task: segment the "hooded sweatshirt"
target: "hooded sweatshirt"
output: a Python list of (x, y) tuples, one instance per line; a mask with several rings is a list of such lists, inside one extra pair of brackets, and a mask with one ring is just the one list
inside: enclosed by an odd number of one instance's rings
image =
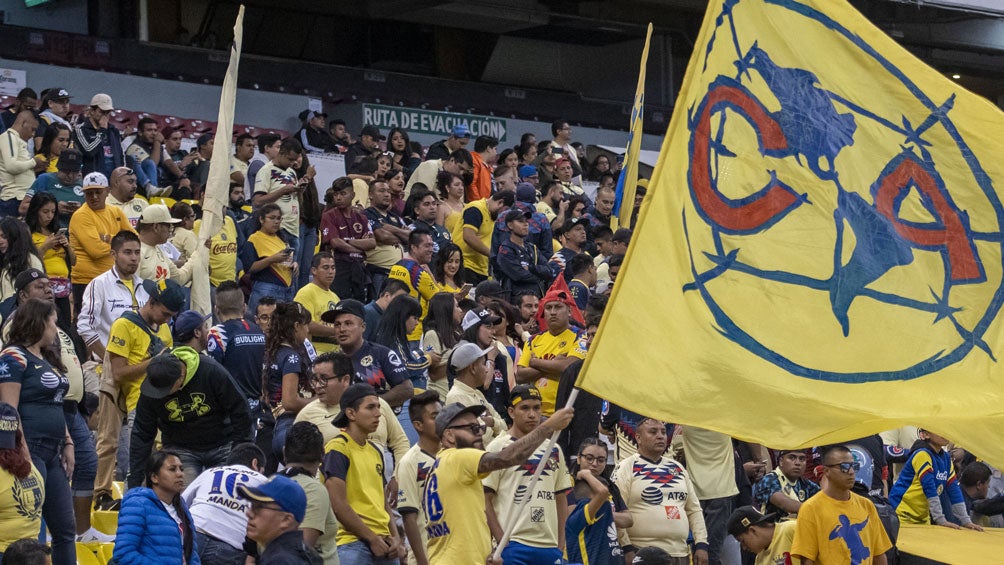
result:
[[(156, 432), (161, 431), (164, 448), (179, 447), (193, 451), (205, 451), (250, 440), (251, 421), (246, 401), (236, 388), (226, 370), (209, 356), (199, 354), (192, 347), (182, 346), (171, 352), (186, 364), (186, 374), (182, 387), (176, 392), (157, 400), (141, 394), (137, 407), (130, 448), (130, 469), (142, 470), (151, 451)], [(129, 474), (129, 487), (141, 486), (142, 472)]]

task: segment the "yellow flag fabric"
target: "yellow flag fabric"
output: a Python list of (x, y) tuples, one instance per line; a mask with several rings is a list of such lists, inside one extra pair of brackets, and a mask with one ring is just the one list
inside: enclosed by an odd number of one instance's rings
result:
[[(214, 139), (215, 150), (211, 159), (205, 190), (202, 225), (199, 234), (200, 248), (223, 228), (223, 219), (229, 202), (230, 148), (232, 141), (238, 70), (241, 53), (244, 7), (241, 3), (234, 26), (234, 35), (227, 72), (224, 79), (218, 113), (218, 124)], [(208, 269), (199, 274), (198, 282), (193, 277), (191, 305), (193, 310), (206, 314), (211, 312)]]
[(631, 227), (638, 176), (638, 166), (643, 134), (644, 95), (647, 63), (653, 26), (649, 22), (644, 46), (641, 58), (639, 76), (629, 126), (629, 139), (622, 168), (616, 188), (615, 211), (618, 217), (620, 226)]
[(989, 102), (968, 92), (903, 50), (843, 0), (715, 0), (710, 3), (628, 254), (581, 377), (581, 387), (628, 409), (661, 419), (712, 429), (772, 447), (797, 448), (853, 439), (909, 423), (937, 431), (999, 467), (1004, 465), (1004, 384), (1001, 307), (1004, 296), (1002, 258), (1004, 211), (999, 190), (1004, 184), (1004, 115)]

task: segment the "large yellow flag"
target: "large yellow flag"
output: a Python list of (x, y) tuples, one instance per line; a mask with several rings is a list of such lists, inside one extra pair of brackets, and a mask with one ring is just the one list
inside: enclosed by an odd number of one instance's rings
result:
[(911, 423), (942, 434), (999, 466), (1004, 466), (1004, 366), (1004, 326), (999, 314), (1004, 296), (1002, 257), (1004, 211), (999, 190), (1004, 179), (1004, 115), (989, 102), (962, 89), (897, 45), (843, 0), (713, 0), (710, 5), (687, 72), (642, 215), (580, 383), (583, 388), (637, 412), (670, 421), (701, 426), (774, 447), (803, 447), (850, 439)]
[(639, 76), (629, 124), (629, 138), (624, 157), (623, 167), (618, 178), (614, 210), (619, 219), (619, 225), (625, 227), (631, 227), (638, 177), (638, 168), (643, 132), (644, 98), (647, 62), (653, 26), (649, 23), (647, 29), (646, 38), (641, 58)]

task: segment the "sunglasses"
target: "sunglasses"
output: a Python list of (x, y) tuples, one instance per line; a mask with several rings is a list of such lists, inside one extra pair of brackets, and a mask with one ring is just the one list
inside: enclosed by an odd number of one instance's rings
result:
[(845, 473), (856, 472), (860, 470), (861, 466), (860, 462), (845, 462), (837, 464), (825, 465), (823, 466), (827, 467), (831, 467), (838, 468)]
[(481, 435), (486, 431), (487, 427), (485, 424), (481, 423), (471, 423), (473, 424), (463, 425), (450, 426), (446, 429), (465, 429), (474, 435)]

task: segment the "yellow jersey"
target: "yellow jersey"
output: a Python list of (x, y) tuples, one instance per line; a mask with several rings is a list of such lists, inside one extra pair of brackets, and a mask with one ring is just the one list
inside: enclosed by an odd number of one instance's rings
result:
[(32, 463), (30, 472), (24, 479), (19, 479), (6, 470), (0, 469), (0, 530), (3, 534), (0, 538), (0, 552), (5, 551), (11, 542), (25, 538), (36, 538), (40, 530), (42, 509), (45, 492), (43, 478)]
[[(340, 299), (333, 291), (312, 282), (302, 287), (295, 295), (294, 300), (310, 312), (313, 321), (320, 323), (322, 314), (333, 309)], [(311, 343), (319, 354), (340, 350), (333, 337), (321, 337), (311, 336)]]
[[(66, 249), (62, 247), (56, 247), (54, 246), (46, 250), (42, 258), (45, 272), (49, 278), (55, 277), (64, 278), (68, 278), (70, 274), (69, 268), (66, 261)], [(35, 231), (32, 235), (32, 242), (39, 250), (46, 240), (47, 236)]]
[(463, 254), (465, 267), (483, 276), (488, 276), (488, 257), (472, 249), (463, 239), (463, 232), (465, 228), (470, 228), (475, 231), (478, 237), (486, 248), (490, 248), (492, 234), (495, 224), (488, 209), (487, 199), (482, 199), (466, 204), (459, 220), (451, 231), (452, 240), (459, 246)]
[(870, 500), (850, 492), (850, 499), (842, 502), (829, 496), (824, 492), (820, 492), (803, 503), (799, 510), (791, 550), (791, 555), (812, 560), (821, 565), (854, 563), (862, 565), (869, 565), (877, 555), (881, 555), (893, 547), (881, 522), (874, 504)]
[[(524, 345), (518, 364), (523, 367), (529, 367), (531, 355), (541, 359), (548, 360), (563, 355), (580, 359), (585, 359), (585, 352), (578, 345), (578, 335), (569, 328), (560, 333), (555, 336), (547, 331), (534, 337)], [(542, 414), (548, 416), (554, 413), (559, 380), (561, 375), (557, 373), (545, 373), (534, 383), (541, 393)]]
[(431, 565), (482, 564), (491, 552), (491, 537), (485, 516), (485, 499), (481, 480), (488, 476), (478, 472), (480, 461), (486, 452), (473, 448), (448, 448), (440, 451), (427, 478), (422, 497), (422, 509), (428, 540), (428, 557)]
[[(237, 242), (238, 236), (234, 220), (228, 215), (224, 215), (222, 229), (210, 239), (209, 259), (208, 263), (209, 267), (210, 281), (213, 286), (217, 286), (225, 281), (237, 280), (236, 268), (238, 249)], [(197, 220), (193, 228), (197, 235), (201, 226), (201, 220)]]
[(410, 296), (419, 300), (421, 307), (421, 315), (419, 323), (408, 336), (409, 341), (420, 341), (423, 331), (421, 320), (425, 319), (428, 313), (429, 302), (434, 295), (445, 290), (436, 281), (431, 272), (424, 266), (409, 258), (404, 258), (391, 267), (388, 278), (399, 280), (407, 285)]
[[(248, 238), (247, 243), (252, 246), (256, 255), (260, 258), (268, 257), (288, 248), (287, 244), (277, 235), (268, 235), (261, 231), (256, 231)], [(292, 283), (292, 267), (284, 264), (284, 262), (277, 262), (266, 268), (284, 284), (289, 287)], [(244, 266), (247, 270), (251, 265), (249, 264)]]
[[(377, 536), (389, 536), (390, 515), (387, 511), (384, 496), (384, 460), (383, 451), (374, 443), (367, 440), (363, 445), (359, 445), (344, 432), (326, 444), (322, 471), (326, 480), (337, 478), (345, 482), (347, 501), (365, 525)], [(357, 536), (340, 524), (335, 542), (340, 546), (357, 541)]]
[(119, 207), (108, 206), (96, 212), (85, 203), (72, 214), (69, 226), (70, 243), (77, 261), (71, 272), (71, 281), (75, 284), (86, 284), (96, 277), (111, 269), (114, 264), (111, 254), (110, 241), (112, 237), (122, 230), (135, 231)]
[[(106, 349), (108, 353), (124, 357), (129, 365), (136, 365), (157, 354), (162, 350), (173, 346), (173, 341), (170, 329), (167, 324), (160, 324), (155, 331), (150, 328), (154, 336), (159, 339), (160, 343), (153, 343), (150, 334), (131, 320), (125, 314), (113, 322), (109, 334), (109, 339)], [(121, 392), (125, 397), (127, 410), (131, 411), (135, 409), (140, 395), (140, 387), (146, 374), (126, 380), (118, 379)], [(139, 315), (131, 312), (127, 313), (139, 318)]]

